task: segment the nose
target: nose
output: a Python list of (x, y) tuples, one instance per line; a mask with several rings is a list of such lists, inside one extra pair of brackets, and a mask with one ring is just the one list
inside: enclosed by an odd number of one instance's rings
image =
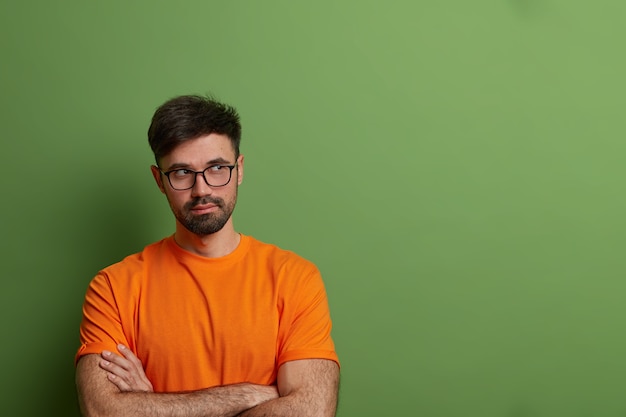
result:
[(203, 196), (212, 194), (213, 189), (209, 186), (205, 179), (203, 172), (197, 172), (195, 182), (191, 190), (191, 195), (195, 197)]

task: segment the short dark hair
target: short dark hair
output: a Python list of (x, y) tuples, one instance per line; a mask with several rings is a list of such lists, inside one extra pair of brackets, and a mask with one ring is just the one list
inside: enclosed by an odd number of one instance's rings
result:
[(171, 99), (162, 104), (154, 113), (148, 132), (148, 140), (155, 157), (157, 164), (162, 157), (168, 154), (182, 142), (213, 133), (226, 135), (230, 140), (235, 152), (235, 157), (239, 157), (239, 147), (241, 139), (241, 126), (239, 116), (235, 108), (215, 100), (212, 96), (189, 95), (183, 95)]

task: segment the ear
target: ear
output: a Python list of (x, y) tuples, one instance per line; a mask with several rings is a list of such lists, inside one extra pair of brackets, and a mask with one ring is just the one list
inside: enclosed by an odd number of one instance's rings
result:
[(238, 172), (237, 181), (237, 185), (241, 185), (242, 181), (243, 181), (244, 169), (244, 156), (240, 155), (237, 160), (237, 174)]
[(165, 191), (163, 181), (163, 177), (159, 168), (154, 165), (151, 165), (151, 170), (153, 177), (156, 181), (157, 185), (162, 193), (165, 194)]

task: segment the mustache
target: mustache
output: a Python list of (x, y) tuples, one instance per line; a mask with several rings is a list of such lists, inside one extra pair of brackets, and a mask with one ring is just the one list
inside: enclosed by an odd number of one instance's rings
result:
[(193, 199), (185, 204), (185, 209), (191, 209), (199, 205), (213, 204), (221, 208), (224, 203), (223, 199), (215, 197), (206, 196), (204, 197), (198, 197)]

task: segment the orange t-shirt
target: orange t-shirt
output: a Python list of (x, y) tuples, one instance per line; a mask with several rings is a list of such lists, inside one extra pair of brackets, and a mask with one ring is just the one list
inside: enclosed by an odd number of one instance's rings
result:
[(338, 362), (331, 335), (331, 323), (326, 294), (320, 274), (313, 264), (293, 253), (242, 235), (240, 243), (233, 253), (220, 258), (205, 258), (181, 249), (171, 236), (148, 246), (144, 250), (100, 271), (91, 282), (86, 294), (80, 331), (80, 347), (75, 358), (105, 350), (117, 352), (117, 343), (125, 344), (138, 356), (156, 392), (186, 391), (243, 382), (269, 385), (275, 382), (278, 368), (285, 362), (300, 359), (321, 358)]

